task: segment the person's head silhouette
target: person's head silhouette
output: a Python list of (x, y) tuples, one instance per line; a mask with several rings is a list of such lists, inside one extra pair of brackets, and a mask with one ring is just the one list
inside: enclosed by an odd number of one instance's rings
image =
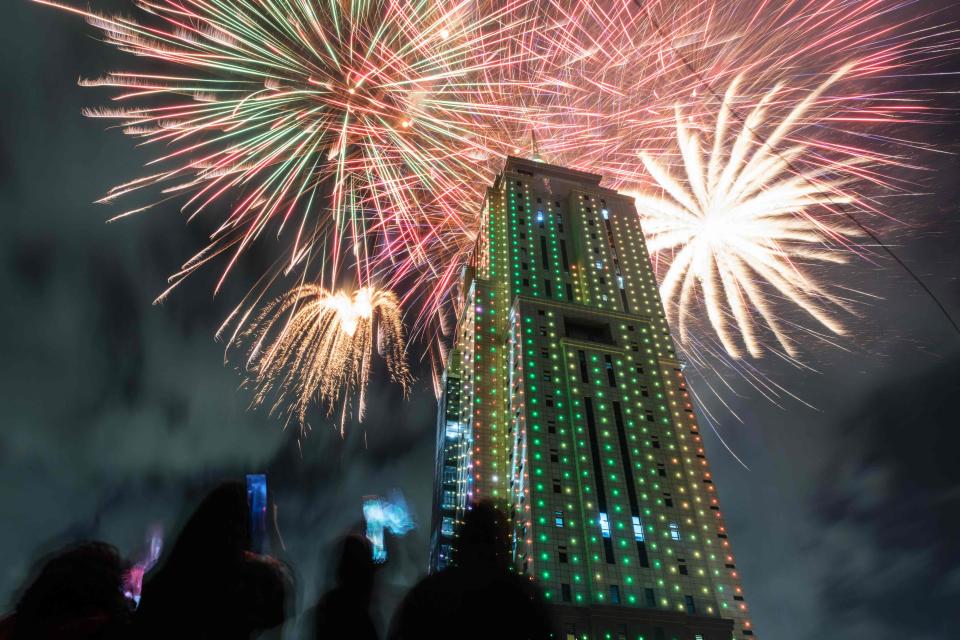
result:
[(338, 559), (335, 574), (335, 579), (337, 587), (361, 594), (372, 591), (375, 568), (375, 564), (372, 557), (372, 544), (365, 538), (358, 535), (352, 535), (345, 538), (340, 546), (340, 555)]
[(24, 591), (16, 606), (13, 638), (75, 638), (110, 637), (129, 621), (131, 606), (122, 593), (122, 582), (126, 565), (114, 547), (103, 542), (91, 542), (72, 547), (58, 553), (46, 561), (36, 578)]
[(481, 501), (466, 513), (459, 534), (453, 557), (454, 562), (457, 566), (466, 569), (507, 570), (510, 564), (510, 538), (509, 523), (505, 513), (491, 501)]

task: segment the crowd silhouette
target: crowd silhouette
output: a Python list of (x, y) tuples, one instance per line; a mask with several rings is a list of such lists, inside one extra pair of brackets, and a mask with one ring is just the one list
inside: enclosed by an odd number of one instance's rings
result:
[(424, 578), (409, 590), (384, 633), (377, 617), (377, 568), (368, 539), (349, 534), (337, 546), (333, 584), (296, 623), (294, 570), (274, 557), (253, 552), (246, 487), (240, 482), (226, 482), (213, 489), (200, 503), (159, 565), (146, 575), (138, 607), (124, 592), (124, 577), (130, 567), (112, 544), (91, 542), (69, 547), (43, 559), (15, 602), (12, 612), (0, 620), (0, 640), (63, 640), (190, 639), (245, 640), (253, 638), (291, 638), (297, 628), (304, 639), (398, 640), (496, 637), (503, 640), (538, 640), (552, 637), (550, 621), (543, 601), (533, 582), (511, 570), (508, 523), (502, 512), (491, 503), (479, 503), (466, 516), (452, 567)]

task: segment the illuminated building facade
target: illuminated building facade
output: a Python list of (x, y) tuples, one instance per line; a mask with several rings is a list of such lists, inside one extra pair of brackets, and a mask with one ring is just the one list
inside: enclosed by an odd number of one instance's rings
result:
[(719, 640), (755, 638), (690, 397), (674, 347), (632, 199), (600, 186), (599, 176), (511, 157), (486, 196), (477, 246), (463, 280), (463, 309), (443, 380), (444, 390), (438, 414), (436, 496), (430, 562), (432, 571), (446, 566), (456, 542), (457, 526), (471, 503), (487, 497), (499, 502), (512, 514), (516, 570), (535, 578), (555, 610), (564, 640)]

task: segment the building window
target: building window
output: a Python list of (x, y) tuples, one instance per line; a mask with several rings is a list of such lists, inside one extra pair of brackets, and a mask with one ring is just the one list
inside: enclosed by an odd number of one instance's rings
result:
[(443, 483), (451, 483), (456, 482), (457, 478), (457, 468), (453, 466), (444, 466), (443, 477)]
[(606, 370), (608, 381), (609, 387), (617, 387), (617, 384), (614, 370), (611, 356), (608, 355), (604, 357)]
[(695, 604), (692, 596), (687, 595), (684, 597), (687, 613), (690, 614), (696, 614), (696, 609)]
[(667, 526), (669, 526), (670, 538), (675, 541), (680, 541), (681, 539), (679, 527), (677, 523), (672, 522)]
[(458, 420), (453, 420), (447, 419), (445, 425), (445, 437), (452, 440), (458, 438), (461, 434), (460, 424)]
[(652, 588), (644, 588), (645, 599), (645, 603), (647, 607), (652, 608), (657, 608), (656, 599), (654, 591)]
[(601, 529), (602, 536), (605, 538), (610, 538), (610, 527), (608, 518), (606, 513), (599, 513), (599, 525)]
[[(562, 583), (561, 588), (562, 602), (568, 602), (572, 601), (570, 584), (566, 583)], [(572, 637), (572, 634), (568, 634), (568, 637)]]
[(451, 508), (455, 508), (456, 504), (456, 495), (455, 491), (449, 490), (444, 490), (442, 496), (442, 506), (449, 509)]
[(679, 564), (678, 567), (678, 573), (681, 575), (689, 575), (687, 565), (683, 564)]
[(640, 566), (647, 568), (649, 567), (649, 560), (646, 548), (645, 542), (639, 541), (635, 544), (637, 544), (637, 549), (639, 558)]
[(644, 542), (645, 538), (642, 524), (640, 518), (637, 516), (633, 516), (632, 521), (635, 539), (638, 542)]
[(447, 536), (452, 536), (454, 532), (453, 519), (452, 517), (443, 517), (441, 525), (441, 531), (442, 535)]
[(555, 526), (559, 528), (563, 528), (564, 524), (564, 516), (563, 511), (555, 511), (554, 516)]
[(612, 604), (620, 604), (620, 594), (618, 585), (609, 585), (610, 600)]
[(554, 479), (553, 484), (553, 492), (558, 494), (561, 493), (561, 484), (559, 480), (558, 479)]
[(588, 369), (584, 350), (579, 350), (578, 353), (580, 373), (581, 375), (581, 380), (584, 384), (588, 382)]

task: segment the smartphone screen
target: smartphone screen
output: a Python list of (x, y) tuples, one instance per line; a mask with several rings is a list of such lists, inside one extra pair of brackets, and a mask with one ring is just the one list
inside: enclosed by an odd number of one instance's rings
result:
[(265, 474), (248, 474), (246, 477), (248, 504), (250, 516), (251, 551), (258, 554), (268, 553), (266, 529), (267, 521), (267, 480)]

